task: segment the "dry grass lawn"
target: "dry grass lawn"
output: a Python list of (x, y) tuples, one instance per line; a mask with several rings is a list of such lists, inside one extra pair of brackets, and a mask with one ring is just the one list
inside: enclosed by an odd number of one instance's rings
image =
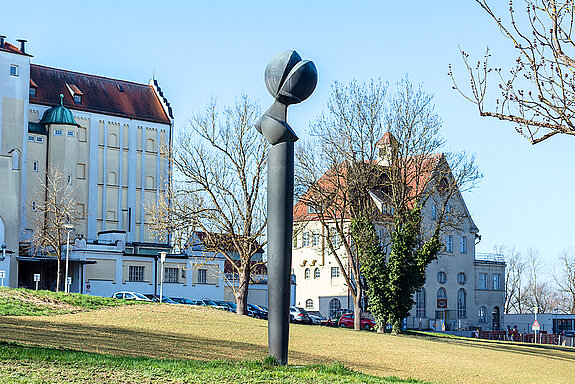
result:
[[(291, 325), (290, 330), (290, 364), (322, 363), (327, 364), (337, 361), (355, 370), (380, 376), (392, 376), (417, 379), (440, 383), (575, 383), (575, 350), (567, 347), (541, 347), (522, 344), (416, 336), (395, 336), (316, 326)], [(267, 322), (203, 307), (159, 305), (133, 305), (64, 315), (35, 317), (0, 317), (0, 341), (112, 354), (166, 358), (206, 360), (219, 359), (261, 359), (267, 355)]]

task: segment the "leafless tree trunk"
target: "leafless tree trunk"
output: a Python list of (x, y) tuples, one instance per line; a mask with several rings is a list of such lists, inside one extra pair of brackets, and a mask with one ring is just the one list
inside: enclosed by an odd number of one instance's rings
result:
[[(513, 0), (508, 3), (509, 17), (503, 18), (494, 11), (487, 0), (475, 0), (491, 18), (510, 43), (509, 48), (517, 50), (518, 57), (507, 75), (501, 68), (494, 68), (489, 64), (490, 52), (486, 52), (483, 60), (474, 64), (469, 62), (469, 53), (460, 51), (468, 74), (469, 88), (463, 88), (455, 80), (451, 64), (449, 74), (453, 81), (453, 88), (457, 90), (466, 98), (478, 106), (479, 115), (512, 122), (517, 125), (516, 130), (534, 145), (557, 134), (575, 135), (575, 79), (574, 75), (575, 65), (575, 44), (572, 38), (575, 5), (573, 1), (545, 0), (524, 0), (518, 8)], [(499, 98), (488, 95), (488, 86), (491, 76), (495, 76), (501, 94)], [(485, 106), (489, 101), (495, 106)], [(490, 2), (497, 6), (497, 2)]]
[(67, 241), (67, 232), (63, 225), (77, 223), (79, 216), (77, 210), (76, 189), (72, 181), (68, 182), (67, 177), (58, 168), (48, 168), (46, 180), (40, 179), (40, 187), (34, 196), (32, 205), (28, 210), (28, 217), (32, 230), (30, 241), (35, 253), (52, 253), (56, 256), (57, 270), (56, 292), (59, 292), (62, 271), (61, 266), (62, 247)]
[(232, 266), (239, 279), (238, 287), (232, 284), (239, 314), (246, 314), (250, 274), (253, 264), (253, 257), (265, 243), (262, 239), (265, 234), (266, 221), (265, 202), (265, 170), (267, 162), (267, 145), (263, 137), (252, 127), (261, 114), (259, 106), (244, 96), (232, 106), (225, 108), (221, 117), (215, 101), (210, 102), (204, 113), (194, 115), (189, 122), (190, 130), (181, 135), (173, 148), (163, 148), (162, 155), (171, 163), (173, 183), (159, 200), (159, 205), (147, 208), (154, 219), (150, 229), (163, 238), (175, 233), (180, 243), (185, 242), (185, 237), (196, 231), (204, 231), (206, 251), (222, 254)]

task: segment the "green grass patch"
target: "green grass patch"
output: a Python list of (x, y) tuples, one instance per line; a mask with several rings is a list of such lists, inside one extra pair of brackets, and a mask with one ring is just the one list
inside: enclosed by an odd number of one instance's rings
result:
[(73, 293), (66, 294), (62, 292), (56, 292), (40, 290), (15, 289), (0, 287), (0, 316), (4, 315), (15, 316), (34, 316), (55, 315), (90, 310), (100, 309), (106, 307), (135, 304), (133, 301), (121, 300), (109, 298)]
[(271, 358), (255, 361), (229, 361), (225, 360), (205, 361), (180, 360), (117, 356), (46, 348), (28, 347), (7, 343), (0, 343), (0, 376), (5, 383), (77, 383), (100, 382), (135, 383), (149, 382), (160, 383), (184, 382), (189, 383), (220, 383), (224, 382), (245, 383), (418, 383), (425, 382), (414, 380), (404, 380), (392, 377), (377, 377), (355, 372), (338, 363), (327, 365), (316, 364), (300, 366), (280, 366)]

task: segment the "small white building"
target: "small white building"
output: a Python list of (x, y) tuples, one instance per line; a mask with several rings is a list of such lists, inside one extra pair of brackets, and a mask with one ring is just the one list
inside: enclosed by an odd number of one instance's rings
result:
[[(537, 321), (541, 327), (539, 331), (550, 334), (559, 334), (566, 331), (571, 331), (575, 330), (575, 314), (543, 313), (537, 313)], [(519, 333), (525, 333), (529, 334), (534, 333), (532, 326), (535, 320), (535, 314), (505, 314), (504, 321), (505, 329), (512, 329), (517, 327)]]

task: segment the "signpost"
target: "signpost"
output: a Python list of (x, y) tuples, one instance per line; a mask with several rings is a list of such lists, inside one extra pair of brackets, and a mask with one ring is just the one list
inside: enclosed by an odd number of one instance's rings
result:
[(72, 283), (72, 278), (73, 277), (69, 276), (68, 275), (66, 283), (67, 287), (66, 292), (69, 293), (70, 291), (70, 286)]
[(34, 281), (36, 286), (36, 290), (38, 290), (38, 287), (40, 279), (40, 274), (34, 274)]
[(534, 321), (532, 325), (532, 329), (535, 333), (535, 338), (534, 342), (537, 343), (537, 331), (541, 330), (540, 329), (540, 325), (537, 320), (538, 307), (534, 307), (535, 320)]
[(4, 285), (4, 279), (6, 276), (6, 271), (4, 270), (0, 270), (0, 274), (1, 284), (2, 288)]

